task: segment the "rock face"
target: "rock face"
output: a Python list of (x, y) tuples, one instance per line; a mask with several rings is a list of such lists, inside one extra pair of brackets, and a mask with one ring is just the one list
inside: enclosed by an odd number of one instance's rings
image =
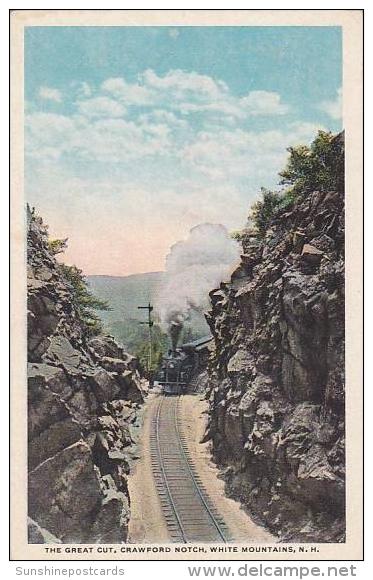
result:
[(127, 487), (127, 476), (138, 428), (138, 410), (148, 386), (138, 373), (136, 360), (128, 354), (110, 337), (88, 337), (87, 330), (80, 321), (75, 307), (73, 290), (64, 277), (60, 267), (48, 248), (46, 230), (40, 218), (28, 213), (28, 385), (29, 543), (59, 542), (98, 543), (118, 543), (126, 541), (130, 499)]
[(242, 261), (230, 280), (210, 294), (212, 307), (207, 319), (215, 340), (216, 351), (210, 363), (210, 423), (207, 436), (211, 438), (215, 457), (223, 469), (229, 492), (284, 541), (343, 541), (344, 532), (344, 197), (342, 193), (333, 192), (325, 193), (315, 192), (276, 214), (263, 240), (249, 234), (244, 239)]

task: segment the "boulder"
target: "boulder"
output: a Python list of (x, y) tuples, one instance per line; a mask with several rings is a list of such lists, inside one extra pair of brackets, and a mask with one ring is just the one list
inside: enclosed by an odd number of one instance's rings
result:
[(58, 366), (63, 366), (70, 375), (79, 374), (79, 366), (82, 361), (82, 354), (72, 346), (69, 340), (63, 336), (58, 335), (52, 337), (47, 351), (45, 357)]
[(128, 371), (128, 366), (126, 361), (122, 359), (118, 358), (108, 357), (106, 356), (102, 358), (100, 362), (104, 369), (111, 372), (115, 372), (119, 374), (121, 374), (127, 371)]
[(110, 475), (104, 479), (107, 487), (104, 491), (104, 498), (99, 512), (92, 527), (91, 534), (91, 542), (99, 543), (118, 544), (122, 543), (127, 536), (130, 508), (128, 498), (123, 492), (117, 491), (115, 483)]
[(91, 384), (96, 398), (99, 403), (104, 403), (112, 400), (116, 398), (120, 394), (121, 389), (117, 381), (113, 378), (109, 372), (102, 368), (98, 368), (90, 378), (90, 382)]
[(69, 412), (65, 404), (52, 392), (48, 389), (40, 385), (37, 380), (30, 378), (28, 385), (28, 436), (30, 440), (39, 435), (53, 424), (63, 421), (70, 416)]
[(319, 266), (320, 266), (321, 260), (323, 256), (323, 252), (314, 246), (310, 244), (304, 244), (301, 254), (301, 268), (304, 273), (314, 273)]
[(28, 363), (28, 379), (30, 385), (47, 388), (52, 392), (59, 396), (63, 400), (67, 400), (72, 396), (73, 392), (72, 382), (71, 382), (66, 374), (61, 368), (43, 363)]
[(102, 500), (102, 494), (98, 477), (93, 464), (91, 450), (82, 440), (61, 451), (29, 473), (28, 489), (29, 493), (29, 515), (38, 522), (40, 526), (46, 529), (65, 543), (82, 542), (82, 532), (88, 539), (93, 517)]
[(292, 239), (292, 242), (294, 250), (296, 253), (301, 254), (303, 249), (306, 237), (305, 232), (299, 229), (294, 232)]
[(229, 376), (233, 376), (237, 374), (246, 372), (250, 369), (253, 364), (254, 360), (253, 356), (245, 349), (239, 349), (229, 360), (227, 367), (227, 372)]
[(97, 358), (101, 360), (104, 356), (115, 358), (121, 358), (123, 351), (119, 346), (114, 340), (113, 338), (105, 336), (92, 337), (88, 342), (88, 345), (92, 352), (95, 353)]
[(40, 527), (37, 522), (34, 521), (30, 518), (28, 518), (28, 544), (42, 544), (46, 543), (47, 544), (49, 543), (58, 544), (62, 542), (59, 539), (46, 530)]
[(28, 447), (28, 464), (30, 471), (41, 463), (66, 448), (82, 439), (82, 433), (78, 424), (69, 416), (63, 420), (53, 423), (36, 437), (30, 439)]

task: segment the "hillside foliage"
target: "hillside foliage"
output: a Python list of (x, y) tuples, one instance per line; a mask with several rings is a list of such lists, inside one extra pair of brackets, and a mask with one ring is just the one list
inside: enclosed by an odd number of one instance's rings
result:
[(74, 265), (70, 266), (62, 263), (60, 267), (65, 278), (73, 289), (74, 305), (79, 317), (81, 321), (87, 328), (89, 334), (93, 336), (102, 333), (103, 329), (101, 319), (95, 311), (110, 310), (109, 304), (105, 301), (95, 296), (90, 290), (86, 280), (82, 271)]
[(320, 131), (310, 146), (300, 145), (288, 148), (289, 156), (286, 167), (279, 175), (281, 179), (279, 184), (286, 187), (279, 191), (271, 191), (262, 187), (261, 194), (261, 199), (254, 203), (251, 208), (249, 218), (259, 237), (263, 238), (271, 220), (279, 210), (289, 207), (300, 197), (305, 196), (314, 191), (331, 191), (344, 192), (344, 138), (343, 133), (334, 135), (330, 132)]

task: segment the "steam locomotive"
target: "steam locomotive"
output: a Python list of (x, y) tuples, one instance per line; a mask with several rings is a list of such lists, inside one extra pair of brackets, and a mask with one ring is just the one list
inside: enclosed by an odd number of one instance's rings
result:
[(179, 348), (169, 350), (167, 355), (163, 359), (159, 370), (155, 378), (155, 384), (162, 385), (162, 390), (165, 395), (177, 395), (185, 393), (190, 382), (193, 376), (198, 373), (201, 368), (204, 364), (209, 353), (208, 347), (212, 340), (211, 335), (192, 342), (184, 344)]
[(175, 351), (170, 350), (167, 356), (164, 357), (162, 361), (161, 367), (156, 378), (158, 384), (160, 384), (165, 395), (178, 395), (184, 393), (190, 380), (193, 368), (193, 362), (190, 357), (180, 349), (173, 350)]

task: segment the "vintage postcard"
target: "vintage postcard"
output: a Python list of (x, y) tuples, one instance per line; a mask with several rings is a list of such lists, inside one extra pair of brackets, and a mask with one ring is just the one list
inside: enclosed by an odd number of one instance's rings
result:
[(12, 246), (11, 471), (11, 558), (15, 560), (331, 560), (362, 559), (362, 61), (363, 14), (362, 10), (144, 10), (11, 10), (11, 242)]

